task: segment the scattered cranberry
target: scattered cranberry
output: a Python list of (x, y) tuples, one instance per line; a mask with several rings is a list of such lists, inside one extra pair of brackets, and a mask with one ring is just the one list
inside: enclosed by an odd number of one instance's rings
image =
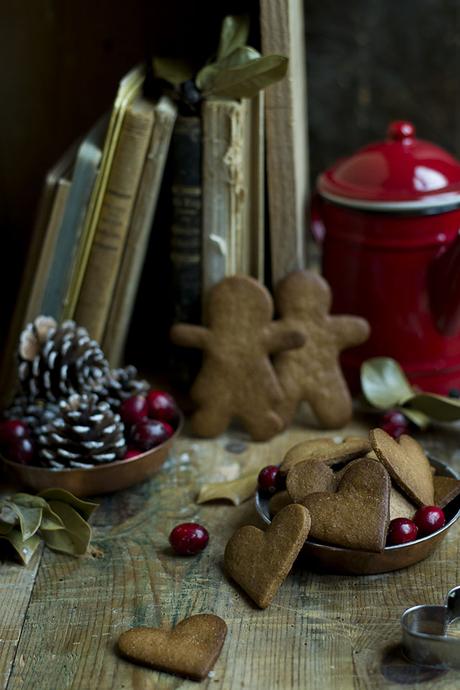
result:
[(406, 417), (400, 412), (396, 410), (390, 410), (383, 415), (380, 422), (379, 427), (385, 431), (394, 438), (397, 439), (403, 434), (408, 433), (409, 426)]
[(417, 510), (414, 517), (414, 521), (418, 527), (420, 536), (426, 536), (435, 532), (445, 525), (445, 516), (444, 512), (440, 507), (434, 506), (423, 506)]
[(125, 400), (120, 407), (120, 415), (125, 425), (129, 427), (139, 422), (147, 417), (148, 411), (148, 407), (146, 399), (142, 396), (136, 395)]
[(418, 528), (414, 521), (406, 518), (396, 518), (391, 521), (388, 529), (387, 542), (388, 545), (395, 545), (407, 543), (416, 540), (418, 533)]
[(20, 438), (28, 438), (30, 435), (30, 430), (27, 424), (20, 420), (16, 419), (11, 419), (0, 422), (0, 446), (6, 446)]
[(136, 424), (132, 430), (132, 440), (137, 449), (142, 451), (146, 451), (164, 442), (173, 435), (174, 431), (172, 427), (168, 423), (156, 420), (146, 419)]
[(272, 465), (270, 465), (263, 468), (260, 472), (258, 476), (258, 486), (261, 491), (265, 494), (270, 495), (276, 492), (279, 488), (280, 483), (279, 474), (279, 467)]
[(184, 523), (175, 527), (169, 535), (169, 539), (172, 549), (179, 555), (193, 555), (203, 550), (208, 545), (209, 535), (206, 529), (198, 523)]
[(5, 453), (7, 458), (12, 461), (25, 465), (31, 464), (33, 462), (35, 455), (35, 444), (30, 438), (24, 437), (22, 438), (17, 438), (11, 441), (8, 445)]
[(177, 424), (179, 414), (177, 405), (173, 397), (169, 393), (158, 390), (152, 390), (147, 394), (148, 416), (154, 419), (169, 423), (174, 426)]
[(140, 453), (140, 451), (135, 449), (128, 449), (123, 457), (123, 459), (129, 459), (135, 457), (137, 457)]

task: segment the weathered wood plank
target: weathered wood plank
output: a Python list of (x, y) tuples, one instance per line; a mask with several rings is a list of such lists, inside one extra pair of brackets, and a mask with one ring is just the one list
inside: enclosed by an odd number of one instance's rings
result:
[[(267, 690), (309, 688), (381, 688), (393, 690), (409, 683), (411, 687), (428, 687), (430, 683), (416, 684), (436, 680), (436, 688), (448, 690), (460, 687), (460, 673), (419, 670), (403, 661), (397, 648), (400, 638), (399, 618), (404, 608), (417, 603), (441, 603), (448, 589), (460, 582), (460, 554), (459, 527), (454, 528), (433, 558), (401, 572), (369, 577), (342, 577), (314, 573), (307, 563), (298, 563), (269, 609), (260, 612), (222, 573), (222, 557), (226, 541), (237, 526), (250, 522), (260, 524), (250, 501), (237, 508), (227, 505), (197, 505), (194, 501), (201, 482), (230, 475), (241, 465), (259, 465), (277, 462), (288, 447), (312, 433), (297, 427), (265, 444), (247, 444), (241, 434), (212, 441), (197, 441), (184, 438), (177, 444), (175, 453), (155, 479), (129, 491), (105, 498), (95, 518), (95, 543), (104, 553), (103, 557), (75, 560), (46, 551), (43, 555), (7, 689), (48, 690), (52, 688), (80, 690), (122, 688), (169, 690), (179, 688), (189, 690), (198, 686), (191, 682), (135, 666), (115, 655), (115, 644), (119, 633), (133, 625), (168, 625), (194, 613), (210, 611), (222, 616), (230, 627), (228, 637), (211, 678), (200, 685), (204, 688)], [(173, 525), (186, 520), (198, 520), (208, 527), (211, 537), (209, 546), (199, 557), (175, 558), (166, 539)], [(346, 433), (354, 433), (361, 427), (354, 425)], [(430, 442), (437, 444), (436, 433)]]

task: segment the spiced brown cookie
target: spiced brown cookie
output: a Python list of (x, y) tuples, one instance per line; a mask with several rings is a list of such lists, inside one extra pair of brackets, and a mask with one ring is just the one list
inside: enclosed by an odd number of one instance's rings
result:
[(361, 457), (367, 453), (371, 447), (368, 439), (352, 436), (350, 436), (337, 443), (331, 438), (321, 437), (308, 439), (297, 444), (290, 448), (286, 453), (281, 464), (280, 469), (281, 473), (285, 474), (297, 464), (308, 461), (313, 462), (322, 462), (329, 466), (341, 463), (346, 463), (353, 459)]
[(305, 401), (309, 403), (320, 424), (326, 428), (337, 428), (346, 424), (352, 417), (352, 400), (340, 368), (339, 357), (341, 351), (364, 342), (369, 336), (370, 329), (366, 320), (353, 316), (333, 316), (329, 314), (331, 303), (331, 292), (328, 284), (322, 277), (310, 271), (295, 271), (280, 281), (276, 287), (275, 296), (277, 310), (284, 322), (295, 330), (302, 330), (305, 335), (304, 345), (298, 349), (277, 354), (274, 361), (276, 371), (285, 394), (282, 404), (277, 409), (287, 424), (292, 420), (300, 402)]
[(177, 323), (171, 330), (171, 340), (178, 345), (203, 349), (203, 364), (190, 392), (197, 409), (192, 418), (192, 429), (195, 434), (204, 437), (214, 437), (225, 431), (233, 418), (239, 419), (255, 440), (267, 440), (283, 429), (285, 424), (283, 418), (277, 411), (283, 399), (283, 392), (270, 360), (270, 355), (302, 345), (305, 337), (300, 329), (293, 327), (283, 320), (273, 321), (273, 303), (270, 293), (257, 281), (247, 276), (230, 276), (211, 289), (207, 312), (210, 323), (205, 327)]

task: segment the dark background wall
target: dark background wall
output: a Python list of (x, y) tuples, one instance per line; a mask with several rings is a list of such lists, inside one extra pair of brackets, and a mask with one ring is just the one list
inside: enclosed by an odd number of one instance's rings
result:
[[(4, 334), (12, 310), (32, 227), (41, 184), (47, 170), (77, 136), (83, 133), (112, 100), (119, 77), (138, 60), (153, 51), (164, 54), (194, 54), (203, 59), (213, 49), (222, 15), (231, 11), (238, 12), (247, 7), (257, 15), (257, 0), (196, 1), (172, 0), (26, 0), (20, 3), (7, 0), (0, 7), (0, 125), (0, 227), (2, 242), (0, 253), (0, 335)], [(460, 156), (460, 3), (456, 0), (347, 0), (307, 0), (305, 4), (308, 65), (309, 121), (311, 168), (313, 177), (340, 156), (371, 140), (382, 137), (389, 121), (396, 118), (412, 118), (421, 136), (435, 140)]]

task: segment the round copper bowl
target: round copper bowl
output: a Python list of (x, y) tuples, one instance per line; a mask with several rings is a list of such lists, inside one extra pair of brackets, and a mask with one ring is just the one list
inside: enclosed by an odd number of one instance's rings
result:
[(81, 497), (104, 494), (122, 490), (141, 482), (150, 477), (158, 471), (164, 462), (175, 440), (180, 434), (183, 424), (183, 417), (181, 416), (177, 427), (173, 435), (166, 441), (160, 445), (136, 456), (125, 460), (120, 460), (94, 467), (57, 470), (42, 467), (22, 465), (2, 457), (3, 463), (13, 481), (23, 486), (38, 492), (47, 488), (61, 488), (69, 491), (75, 495)]
[[(381, 553), (376, 553), (334, 546), (310, 540), (306, 541), (300, 556), (303, 561), (314, 569), (336, 574), (365, 575), (376, 574), (401, 569), (419, 562), (431, 555), (446, 535), (448, 531), (460, 516), (460, 495), (444, 509), (446, 520), (445, 526), (433, 534), (405, 544), (385, 547)], [(256, 492), (256, 509), (261, 517), (267, 524), (271, 523), (268, 500)], [(458, 479), (460, 476), (452, 469), (445, 464), (430, 457), (430, 462), (436, 469), (438, 474)]]

